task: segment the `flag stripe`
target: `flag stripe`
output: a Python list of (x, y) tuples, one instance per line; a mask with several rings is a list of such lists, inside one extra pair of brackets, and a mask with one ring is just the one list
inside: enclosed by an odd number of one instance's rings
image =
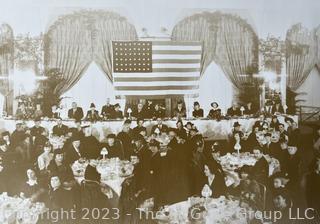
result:
[(153, 70), (155, 68), (199, 68), (200, 66), (200, 64), (198, 63), (180, 64), (174, 63), (153, 63), (152, 66)]
[(145, 91), (144, 90), (143, 95), (138, 91), (119, 91), (118, 90), (117, 95), (121, 95), (126, 96), (126, 95), (137, 96), (142, 96), (146, 95), (150, 96), (165, 95), (183, 95), (187, 94), (189, 95), (194, 94), (198, 94), (199, 90), (197, 89), (193, 90), (155, 90)]
[(176, 46), (198, 46), (200, 45), (201, 47), (201, 42), (189, 41), (152, 41), (152, 45), (160, 45), (173, 46), (171, 45)]
[(168, 45), (170, 46), (164, 45), (153, 46), (155, 45), (152, 46), (152, 51), (161, 50), (161, 51), (165, 50), (170, 51), (182, 51), (180, 50), (185, 51), (201, 51), (201, 47), (200, 45), (196, 46), (176, 46)]
[(186, 72), (184, 73), (191, 72), (200, 72), (200, 68), (153, 68), (152, 71), (155, 72), (166, 72), (164, 73), (173, 72)]
[(150, 91), (157, 90), (184, 90), (199, 89), (199, 85), (194, 85), (196, 86), (132, 86), (134, 87), (128, 86), (123, 86), (115, 87), (116, 90), (123, 91), (145, 91), (152, 90)]
[(114, 82), (146, 82), (161, 81), (165, 82), (176, 81), (195, 81), (199, 80), (199, 77), (146, 77), (142, 78), (136, 77), (116, 77), (118, 78), (114, 78)]
[(144, 95), (138, 95), (137, 93), (133, 92), (121, 92), (121, 95), (116, 95), (116, 99), (125, 99), (125, 96), (128, 95), (133, 97), (137, 97), (141, 99), (152, 99), (167, 98), (179, 96), (189, 97), (192, 98), (199, 97), (199, 95), (200, 94), (191, 92), (189, 93), (187, 92), (183, 93), (179, 92), (175, 93), (165, 94), (168, 92), (162, 92), (162, 94), (160, 95), (156, 95), (151, 92), (146, 92), (146, 94)]
[(201, 60), (201, 56), (200, 54), (194, 55), (186, 55), (170, 54), (153, 54), (152, 57), (153, 61), (155, 59), (194, 59)]
[(182, 81), (184, 82), (178, 81), (157, 81), (139, 82), (118, 82), (114, 83), (115, 88), (116, 87), (125, 86), (135, 87), (142, 86), (156, 86), (154, 87), (161, 86), (196, 86), (199, 84), (198, 80), (194, 81)]
[(201, 55), (201, 50), (152, 50), (152, 53), (153, 55), (158, 54), (167, 54), (184, 55)]
[(152, 63), (158, 63), (158, 64), (163, 63), (170, 64), (168, 63), (182, 64), (199, 63), (202, 61), (199, 59), (154, 59), (153, 58)]
[(113, 77), (115, 78), (122, 77), (128, 77), (126, 78), (137, 77), (141, 78), (148, 77), (152, 78), (159, 77), (199, 77), (199, 72), (193, 72), (183, 73), (179, 72), (163, 73), (158, 73), (154, 72), (152, 73), (113, 73)]

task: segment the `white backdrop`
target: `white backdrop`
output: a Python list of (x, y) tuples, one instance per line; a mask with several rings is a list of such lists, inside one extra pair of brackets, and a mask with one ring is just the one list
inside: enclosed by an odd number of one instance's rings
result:
[[(100, 113), (102, 106), (106, 103), (106, 99), (109, 97), (112, 104), (115, 102), (115, 98), (114, 91), (112, 84), (103, 73), (97, 65), (93, 62), (88, 68), (79, 82), (63, 95), (65, 98), (61, 104), (69, 108), (70, 108), (73, 101), (77, 102), (79, 106), (81, 106), (85, 113), (89, 108), (92, 101)], [(123, 110), (125, 101), (123, 100), (116, 100), (120, 104)], [(66, 114), (63, 115), (66, 116)]]

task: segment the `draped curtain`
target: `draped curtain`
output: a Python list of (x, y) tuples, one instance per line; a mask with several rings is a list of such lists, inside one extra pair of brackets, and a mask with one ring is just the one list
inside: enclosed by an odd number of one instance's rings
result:
[[(13, 68), (14, 50), (14, 41), (13, 32), (10, 26), (6, 24), (2, 24), (0, 27), (0, 76), (4, 77), (8, 77), (8, 76), (10, 72)], [(9, 90), (9, 86), (8, 79), (1, 79), (0, 82), (0, 90), (1, 94), (5, 95), (7, 94)]]
[(197, 14), (189, 17), (179, 22), (174, 28), (172, 32), (172, 40), (177, 41), (201, 41), (202, 43), (201, 71), (201, 76), (205, 71), (206, 69), (214, 59), (214, 55), (215, 51), (217, 30), (214, 29), (214, 25), (208, 21), (209, 13), (205, 13), (201, 14)]
[(111, 82), (113, 82), (112, 71), (112, 40), (139, 40), (134, 26), (128, 22), (125, 18), (115, 13), (111, 12), (96, 12), (94, 15), (94, 28), (93, 33), (94, 37), (93, 52), (93, 59), (102, 70)]
[(320, 74), (320, 26), (318, 26), (315, 30), (316, 35), (317, 47), (317, 55), (316, 66)]
[(0, 106), (0, 112), (5, 111), (8, 113), (12, 113), (11, 108), (12, 100), (7, 97), (12, 97), (12, 94), (10, 94), (9, 83), (9, 79), (8, 81), (10, 70), (14, 69), (13, 68), (14, 52), (14, 39), (13, 32), (12, 28), (8, 25), (3, 23), (0, 27), (0, 75), (2, 78), (0, 81), (0, 92), (4, 97), (4, 101)]
[(306, 79), (317, 62), (317, 46), (316, 39), (314, 31), (310, 31), (304, 27), (300, 24), (296, 24), (287, 31), (286, 40), (286, 59), (287, 81), (287, 85), (292, 91), (296, 91), (303, 83)]
[(45, 64), (46, 70), (57, 69), (62, 75), (64, 79), (55, 89), (55, 93), (61, 95), (73, 87), (78, 82), (89, 65), (93, 60), (97, 63), (111, 82), (112, 80), (112, 53), (111, 40), (137, 40), (137, 35), (134, 26), (128, 23), (126, 19), (115, 13), (103, 11), (82, 11), (69, 15), (63, 16), (56, 21), (50, 28), (46, 35), (45, 42)]
[(86, 27), (87, 19), (80, 16), (80, 14), (72, 14), (64, 17), (58, 20), (50, 29), (46, 35), (45, 42), (45, 63), (46, 69), (57, 69), (63, 76), (63, 82), (59, 83), (54, 92), (59, 95), (62, 94), (74, 86), (79, 80), (88, 66), (90, 62), (92, 52), (91, 41), (91, 34)]
[(188, 17), (176, 25), (173, 30), (172, 37), (173, 40), (178, 40), (203, 41), (203, 53), (201, 61), (203, 74), (209, 64), (214, 61), (220, 66), (226, 76), (233, 84), (236, 88), (240, 89), (244, 83), (248, 82), (250, 77), (249, 75), (252, 74), (258, 70), (258, 38), (251, 26), (240, 17), (219, 12), (205, 12)]
[(251, 77), (249, 76), (255, 71), (257, 71), (258, 63), (258, 48), (259, 42), (257, 36), (253, 30), (250, 25), (240, 18), (232, 15), (222, 15), (218, 22), (218, 26), (217, 45), (215, 55), (216, 55), (215, 59), (228, 78), (233, 84), (233, 85), (239, 89), (243, 88), (243, 85), (249, 82)]

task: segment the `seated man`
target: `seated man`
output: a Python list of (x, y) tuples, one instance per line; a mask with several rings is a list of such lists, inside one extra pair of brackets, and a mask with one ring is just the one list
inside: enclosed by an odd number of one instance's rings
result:
[(123, 119), (123, 113), (120, 109), (120, 104), (118, 103), (114, 105), (114, 109), (111, 114), (110, 117), (110, 119)]
[(30, 133), (32, 137), (36, 137), (41, 135), (44, 130), (44, 128), (40, 126), (41, 124), (41, 120), (39, 119), (37, 119), (33, 122), (35, 122), (35, 125), (30, 129)]
[(227, 115), (231, 117), (238, 116), (242, 115), (241, 114), (239, 109), (236, 103), (235, 102), (232, 104), (232, 108), (231, 106), (227, 111)]
[(152, 115), (153, 119), (161, 118), (164, 118), (165, 114), (163, 109), (161, 108), (159, 104), (155, 104), (153, 112), (153, 117)]
[(107, 98), (106, 104), (102, 107), (101, 114), (101, 115), (105, 120), (110, 119), (110, 117), (113, 111), (114, 110), (113, 105), (110, 104), (110, 98)]
[(143, 112), (144, 118), (149, 119), (151, 119), (153, 115), (154, 106), (152, 101), (151, 100), (147, 100), (147, 102), (143, 107)]
[(50, 117), (48, 118), (58, 119), (60, 116), (60, 112), (61, 112), (57, 105), (53, 104), (55, 105), (52, 105), (51, 110), (48, 115)]
[(122, 130), (122, 131), (118, 133), (117, 138), (121, 141), (125, 156), (125, 159), (128, 160), (129, 160), (131, 155), (133, 154), (132, 137), (130, 126), (131, 126), (131, 120), (126, 120), (123, 125)]
[[(72, 194), (70, 194), (70, 191), (64, 189), (62, 183), (61, 177), (57, 174), (52, 174), (52, 175), (50, 179), (50, 190), (49, 194), (50, 202), (50, 206), (49, 206), (52, 210), (63, 209), (72, 209), (74, 206), (74, 202), (72, 198)], [(58, 217), (61, 218), (63, 217)]]
[(167, 133), (168, 131), (168, 126), (164, 124), (163, 123), (161, 118), (157, 118), (157, 125), (154, 125), (151, 130), (152, 135), (153, 134), (157, 134), (161, 135), (163, 133)]
[(62, 124), (62, 120), (63, 119), (59, 118), (57, 120), (57, 125), (54, 126), (52, 130), (53, 133), (52, 134), (59, 137), (62, 136), (66, 135), (67, 131), (68, 131), (68, 127), (66, 125)]
[(276, 101), (275, 102), (275, 103), (272, 107), (272, 114), (284, 114), (284, 109), (282, 105), (281, 106), (281, 102), (282, 101), (278, 100)]
[(143, 105), (142, 103), (138, 103), (137, 108), (136, 110), (133, 110), (132, 117), (136, 118), (137, 119), (144, 119), (145, 117), (145, 113), (143, 109)]
[(15, 117), (20, 120), (30, 119), (29, 118), (31, 117), (31, 113), (30, 112), (26, 107), (24, 103), (21, 103), (18, 108), (16, 112)]
[(99, 121), (100, 119), (100, 117), (98, 111), (94, 108), (96, 108), (94, 103), (92, 103), (91, 102), (90, 109), (87, 113), (86, 118), (85, 116), (85, 120), (93, 122)]
[(68, 118), (73, 119), (76, 121), (81, 121), (81, 119), (82, 119), (84, 115), (83, 110), (81, 107), (78, 107), (76, 102), (74, 102), (72, 103), (72, 107), (73, 108), (69, 109), (68, 114)]
[(80, 143), (80, 152), (82, 156), (88, 159), (97, 159), (100, 155), (100, 147), (101, 149), (100, 143), (95, 136), (92, 135), (92, 127), (90, 126), (85, 126), (84, 128), (83, 126), (84, 137), (81, 138)]
[(142, 118), (138, 118), (137, 121), (137, 126), (132, 130), (134, 135), (137, 134), (141, 133), (140, 132), (144, 127), (143, 128), (144, 120)]
[(67, 164), (72, 164), (76, 161), (82, 157), (83, 157), (80, 150), (80, 137), (78, 136), (73, 136), (72, 138), (71, 136), (70, 142), (68, 145), (64, 146), (65, 156), (65, 160)]

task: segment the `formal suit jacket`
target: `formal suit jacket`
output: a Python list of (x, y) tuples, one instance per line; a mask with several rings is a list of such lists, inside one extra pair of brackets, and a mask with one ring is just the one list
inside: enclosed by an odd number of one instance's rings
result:
[(233, 110), (232, 106), (231, 109), (230, 107), (227, 111), (227, 115), (230, 116), (240, 116), (241, 114), (239, 109)]
[(158, 125), (154, 125), (151, 130), (151, 133), (155, 133), (155, 130), (158, 128), (160, 132), (159, 134), (165, 133), (168, 132), (168, 126), (164, 124), (162, 124), (161, 127)]
[(221, 109), (211, 109), (209, 112), (208, 116), (206, 116), (210, 119), (217, 119), (217, 120), (221, 118)]
[(35, 126), (30, 129), (31, 132), (29, 133), (33, 136), (38, 136), (42, 134), (42, 133), (45, 129), (44, 128), (40, 126), (38, 127)]
[(275, 105), (273, 105), (272, 108), (272, 114), (276, 113), (277, 112), (283, 114), (284, 113), (284, 109), (280, 104), (278, 107)]
[(192, 112), (192, 116), (195, 118), (202, 118), (204, 116), (204, 112), (203, 109), (200, 108), (199, 110), (195, 110)]
[(75, 111), (74, 112), (72, 108), (70, 109), (69, 109), (68, 113), (68, 117), (71, 119), (76, 119), (74, 120), (79, 121), (83, 118), (84, 114), (83, 111), (81, 107), (77, 107)]
[(101, 144), (100, 143), (94, 136), (89, 136), (82, 138), (80, 142), (80, 151), (82, 156), (88, 159), (96, 159), (101, 156), (100, 155)]
[(174, 117), (185, 118), (186, 116), (186, 109), (184, 109), (184, 108), (180, 110), (177, 108), (175, 108), (174, 111)]
[(73, 143), (69, 143), (67, 147), (65, 147), (65, 155), (66, 159), (65, 159), (67, 164), (72, 164), (80, 158), (82, 157), (79, 149), (78, 148), (78, 153), (76, 150), (72, 144)]
[(156, 119), (157, 118), (164, 118), (165, 116), (165, 115), (164, 111), (159, 109), (160, 110), (154, 110), (153, 112), (153, 116), (152, 117)]
[(139, 111), (138, 110), (134, 110), (132, 113), (132, 116), (138, 119), (139, 118), (140, 118), (144, 119), (145, 117), (145, 112), (143, 109)]
[(119, 111), (113, 111), (110, 116), (110, 119), (122, 119), (123, 117), (123, 113), (120, 109)]
[(62, 124), (61, 126), (55, 125), (53, 128), (53, 135), (60, 136), (61, 136), (65, 135), (68, 131), (68, 126)]
[(100, 120), (100, 118), (99, 114), (97, 110), (94, 110), (94, 112), (91, 110), (90, 109), (87, 113), (86, 117), (85, 119), (92, 122), (95, 122)]
[(104, 118), (109, 119), (111, 115), (114, 110), (113, 106), (110, 104), (108, 105), (104, 105), (102, 108), (101, 112), (101, 116), (106, 117)]

